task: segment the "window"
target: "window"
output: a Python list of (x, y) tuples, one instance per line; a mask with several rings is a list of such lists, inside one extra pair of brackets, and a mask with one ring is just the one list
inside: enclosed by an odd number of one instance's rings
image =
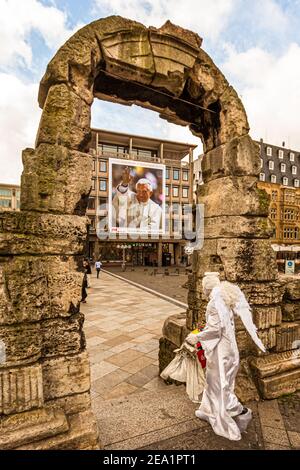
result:
[(174, 186), (173, 189), (173, 195), (174, 197), (178, 197), (179, 195), (179, 190), (178, 186)]
[(274, 170), (274, 162), (273, 161), (269, 161), (269, 168), (270, 170)]
[(295, 154), (292, 152), (290, 152), (290, 161), (293, 162), (294, 162), (295, 158)]
[(165, 195), (168, 196), (169, 196), (169, 186), (167, 185), (165, 189)]
[(261, 160), (261, 168), (263, 168), (263, 159), (259, 159)]
[(260, 173), (260, 181), (265, 181), (265, 174), (264, 173)]
[(271, 183), (276, 183), (277, 177), (276, 179), (276, 175), (271, 175)]
[(94, 177), (92, 180), (92, 190), (95, 190), (96, 188), (95, 183), (96, 185), (96, 180)]
[(169, 179), (170, 177), (170, 168), (168, 167), (166, 167), (166, 179)]
[(156, 150), (152, 150), (137, 148), (132, 148), (132, 154), (141, 158), (151, 159), (152, 158), (156, 158), (157, 156), (157, 152)]
[(97, 160), (93, 159), (93, 171), (97, 170), (96, 169), (96, 161)]
[(107, 162), (103, 160), (100, 160), (100, 172), (105, 172), (106, 174), (107, 170)]
[(11, 208), (11, 199), (0, 199), (0, 207)]
[(95, 207), (95, 199), (94, 197), (90, 197), (88, 203), (88, 209), (93, 209), (94, 211)]
[(95, 218), (93, 217), (89, 217), (90, 221), (91, 228), (94, 229), (95, 229)]
[(283, 177), (283, 184), (284, 186), (288, 186), (288, 178), (287, 177)]
[(295, 175), (297, 174), (297, 168), (294, 164), (292, 167), (292, 174)]
[(182, 190), (182, 195), (184, 198), (188, 198), (188, 196), (189, 188), (185, 187), (183, 187)]
[(271, 196), (273, 201), (277, 201), (277, 197), (278, 193), (277, 191), (272, 191), (272, 196)]
[(294, 182), (294, 187), (299, 187), (299, 179), (295, 179)]
[(271, 208), (270, 212), (270, 216), (272, 220), (276, 219), (277, 215), (277, 209), (275, 208)]
[(174, 169), (173, 172), (173, 179), (175, 180), (179, 180), (180, 170), (178, 169)]
[(183, 171), (182, 175), (182, 179), (185, 181), (188, 181), (189, 179), (189, 172), (187, 171)]
[(284, 158), (284, 154), (283, 150), (279, 150), (278, 153), (279, 158), (282, 159)]
[(280, 168), (281, 172), (286, 172), (286, 164), (285, 163), (281, 163)]
[(272, 156), (272, 148), (271, 147), (267, 147), (267, 156)]
[(106, 191), (107, 189), (107, 181), (102, 179), (100, 179), (100, 182), (99, 187), (100, 191)]
[(12, 191), (9, 189), (0, 189), (0, 196), (11, 197), (12, 195)]

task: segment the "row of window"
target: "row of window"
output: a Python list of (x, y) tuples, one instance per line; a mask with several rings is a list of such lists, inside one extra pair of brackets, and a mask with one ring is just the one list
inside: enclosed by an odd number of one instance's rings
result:
[[(281, 163), (280, 166), (280, 170), (282, 173), (286, 172), (286, 165), (285, 163)], [(274, 170), (274, 161), (271, 160), (268, 162), (268, 166), (270, 170)], [(295, 175), (297, 174), (297, 167), (298, 166), (294, 165), (292, 167), (292, 174)], [(263, 161), (261, 158), (261, 167), (263, 167)]]
[[(99, 151), (104, 154), (108, 155), (129, 154), (129, 147), (122, 146), (118, 145), (106, 144), (99, 144), (98, 147)], [(138, 148), (133, 147), (131, 150), (131, 154), (134, 156), (149, 158), (157, 158), (158, 154), (157, 150), (153, 150)]]
[[(300, 195), (299, 195), (292, 191), (285, 191), (283, 196), (284, 198), (284, 202), (287, 203), (294, 204), (298, 206), (300, 206)], [(277, 201), (278, 199), (278, 191), (274, 190), (273, 190), (271, 194), (271, 197), (272, 201)]]
[[(267, 156), (273, 156), (273, 148), (271, 147), (267, 147), (266, 152)], [(289, 152), (289, 158), (291, 162), (294, 162), (295, 160), (295, 153), (293, 152)], [(284, 157), (284, 151), (281, 149), (279, 149), (278, 152), (278, 157), (281, 159), (285, 158)]]
[[(104, 179), (100, 179), (99, 182), (99, 190), (102, 191), (107, 191), (108, 186), (108, 181)], [(182, 187), (182, 197), (184, 198), (188, 198), (189, 196), (189, 188), (187, 187)], [(172, 189), (172, 193), (173, 197), (179, 197), (179, 187), (177, 186), (173, 186)], [(170, 187), (167, 185), (165, 189), (165, 195), (168, 197), (170, 194)], [(92, 179), (92, 189), (95, 190), (96, 188), (96, 179)]]
[[(101, 160), (100, 160), (99, 164), (99, 168), (100, 172), (105, 173), (107, 173), (107, 161)], [(173, 180), (180, 180), (180, 169), (173, 169)], [(182, 177), (183, 181), (189, 181), (189, 171), (187, 170), (182, 170)], [(170, 168), (166, 167), (166, 179), (170, 179)], [(93, 171), (96, 171), (96, 161), (94, 158), (93, 163)]]
[[(283, 210), (281, 210), (281, 220), (290, 221), (299, 221), (300, 215), (299, 210), (291, 209), (292, 208), (287, 208)], [(271, 208), (270, 211), (270, 218), (273, 220), (277, 218), (277, 208)]]
[[(289, 184), (289, 180), (287, 177), (283, 177), (282, 179), (282, 183), (284, 186), (288, 186)], [(271, 175), (271, 183), (277, 183), (277, 176), (275, 175)], [(294, 187), (299, 187), (299, 183), (300, 183), (299, 179), (294, 179)], [(265, 173), (260, 173), (260, 181), (265, 181)]]

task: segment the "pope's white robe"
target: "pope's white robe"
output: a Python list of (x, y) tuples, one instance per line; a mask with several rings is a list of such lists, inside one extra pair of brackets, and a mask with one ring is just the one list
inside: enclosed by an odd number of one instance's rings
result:
[(211, 294), (206, 313), (206, 327), (197, 336), (201, 342), (203, 348), (207, 359), (206, 374), (206, 384), (199, 410), (202, 415), (201, 419), (206, 419), (211, 425), (216, 434), (227, 438), (231, 440), (241, 440), (241, 433), (239, 428), (233, 417), (238, 415), (243, 411), (243, 406), (237, 398), (234, 392), (235, 380), (239, 367), (239, 354), (234, 332), (234, 320), (232, 310), (228, 309), (231, 326), (233, 334), (229, 335), (227, 331), (223, 326), (216, 305), (215, 301)]
[(150, 199), (145, 203), (139, 202), (135, 193), (130, 190), (126, 187), (119, 185), (116, 190), (113, 200), (113, 204), (117, 226), (122, 227), (128, 227), (132, 229), (140, 229), (149, 232), (158, 232), (162, 227), (162, 210), (160, 206)]

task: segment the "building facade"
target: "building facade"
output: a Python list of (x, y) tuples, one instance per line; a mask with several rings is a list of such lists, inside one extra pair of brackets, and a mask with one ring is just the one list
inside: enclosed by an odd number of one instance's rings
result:
[(295, 260), (297, 273), (300, 269), (300, 189), (299, 185), (300, 179), (300, 152), (286, 148), (284, 144), (280, 147), (265, 143), (261, 140), (258, 144), (260, 146), (261, 164), (261, 171), (259, 179), (259, 187), (265, 190), (270, 196), (270, 203), (269, 216), (274, 224), (273, 248), (277, 253), (277, 261), (280, 270), (283, 272), (286, 260)]
[[(182, 212), (182, 206), (193, 203), (193, 152), (196, 146), (189, 144), (160, 140), (152, 138), (113, 132), (93, 128), (90, 152), (93, 157), (93, 166), (92, 189), (90, 196), (87, 214), (90, 219), (89, 238), (89, 257), (95, 260), (100, 257), (104, 264), (117, 264), (126, 261), (129, 265), (164, 266), (185, 264), (187, 256), (184, 251), (186, 243), (182, 234), (182, 227), (185, 216)], [(143, 163), (160, 164), (165, 166), (165, 184), (164, 193), (166, 205), (166, 217), (167, 233), (150, 239), (141, 235), (135, 240), (124, 240), (120, 233), (108, 238), (109, 228), (105, 224), (108, 214), (110, 176), (109, 171), (110, 159), (124, 161), (128, 160)], [(108, 237), (100, 240), (97, 234), (99, 223)]]
[(16, 185), (2, 184), (0, 182), (0, 210), (20, 210), (20, 186)]

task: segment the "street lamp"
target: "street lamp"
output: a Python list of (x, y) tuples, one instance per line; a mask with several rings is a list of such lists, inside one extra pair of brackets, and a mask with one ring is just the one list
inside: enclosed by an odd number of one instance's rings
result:
[(125, 271), (126, 269), (126, 251), (124, 250), (132, 248), (131, 247), (131, 245), (119, 245), (117, 246), (123, 250), (122, 263), (122, 271)]

